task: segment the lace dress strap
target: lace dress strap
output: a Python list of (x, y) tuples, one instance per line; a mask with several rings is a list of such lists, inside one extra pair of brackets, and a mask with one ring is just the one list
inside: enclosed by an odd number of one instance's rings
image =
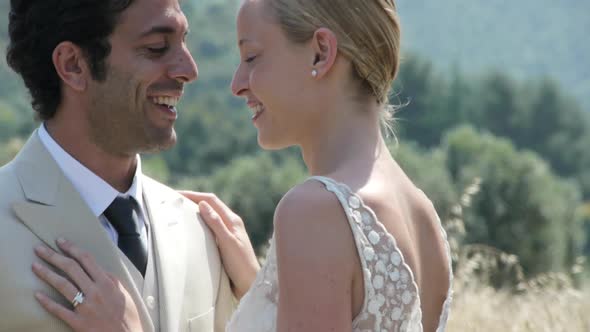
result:
[[(365, 279), (365, 304), (362, 312), (354, 319), (353, 326), (364, 328), (354, 330), (363, 330), (368, 327), (367, 322), (374, 319), (372, 330), (386, 329), (391, 331), (396, 325), (399, 331), (422, 331), (420, 301), (417, 284), (415, 282), (412, 271), (405, 261), (402, 252), (397, 246), (394, 236), (386, 230), (370, 207), (364, 204), (361, 198), (346, 185), (327, 177), (315, 176), (310, 178), (322, 182), (328, 190), (336, 194), (346, 214), (353, 232), (359, 256), (361, 260)], [(451, 253), (446, 232), (438, 219), (440, 229), (446, 248), (449, 266), (449, 287), (439, 320), (439, 324), (435, 332), (443, 332), (446, 328), (452, 300), (452, 287), (453, 279)], [(383, 303), (383, 295), (389, 302)]]
[(363, 202), (362, 198), (352, 191), (346, 184), (340, 183), (330, 178), (321, 176), (315, 176), (310, 178), (323, 183), (328, 191), (333, 192), (338, 198), (350, 224), (363, 270), (365, 293), (363, 307), (353, 322), (353, 331), (422, 331), (420, 302), (418, 288), (411, 269), (406, 263), (393, 235), (389, 233), (378, 219), (373, 210)]

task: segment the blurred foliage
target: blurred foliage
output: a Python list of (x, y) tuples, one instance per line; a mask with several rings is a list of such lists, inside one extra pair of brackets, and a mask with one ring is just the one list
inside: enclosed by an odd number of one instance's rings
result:
[(566, 270), (582, 252), (584, 239), (580, 239), (578, 235), (584, 233), (582, 221), (575, 211), (581, 204), (581, 195), (578, 187), (573, 183), (560, 179), (552, 174), (547, 164), (535, 154), (525, 151), (517, 151), (508, 140), (496, 138), (488, 134), (478, 134), (473, 128), (463, 127), (450, 132), (445, 139), (444, 147), (447, 157), (447, 167), (455, 184), (465, 187), (476, 177), (481, 178), (480, 193), (474, 198), (468, 211), (464, 216), (466, 232), (465, 243), (475, 243), (486, 244), (504, 251), (518, 256), (525, 272), (530, 275), (551, 270)]
[[(437, 54), (430, 60), (406, 51), (391, 102), (405, 105), (396, 115), (396, 131), (401, 143), (390, 147), (392, 153), (416, 184), (431, 198), (443, 220), (455, 220), (459, 211), (464, 222), (460, 245), (482, 244), (519, 257), (524, 273), (532, 275), (551, 270), (564, 271), (583, 253), (590, 254), (590, 148), (590, 116), (571, 95), (580, 95), (570, 82), (576, 82), (589, 90), (587, 62), (579, 61), (580, 66), (557, 63), (552, 72), (544, 65), (531, 63), (526, 75), (521, 75), (503, 64), (516, 64), (507, 52), (565, 52), (563, 45), (576, 52), (590, 44), (579, 43), (581, 30), (569, 30), (572, 34), (557, 35), (558, 25), (534, 24), (554, 32), (547, 35), (536, 30), (511, 31), (518, 35), (546, 40), (541, 49), (534, 41), (526, 45), (514, 44), (513, 35), (501, 33), (505, 27), (489, 26), (495, 39), (482, 43), (481, 24), (467, 30), (461, 20), (453, 20), (462, 27), (460, 34), (450, 34), (455, 39), (470, 37), (478, 46), (458, 55), (474, 62), (498, 55), (501, 70), (478, 71), (469, 61), (459, 61), (460, 65), (439, 71), (455, 56), (449, 55), (458, 43), (440, 37), (439, 31), (455, 31), (436, 27), (436, 40), (431, 40), (430, 50), (446, 46), (447, 52), (421, 54)], [(305, 169), (295, 148), (280, 152), (260, 152), (248, 111), (241, 100), (232, 96), (229, 87), (233, 71), (239, 60), (235, 39), (234, 19), (239, 0), (205, 0), (183, 2), (192, 30), (187, 40), (199, 67), (199, 80), (189, 86), (179, 107), (178, 144), (166, 153), (144, 156), (143, 167), (145, 172), (177, 188), (214, 192), (243, 217), (256, 248), (262, 248), (271, 233), (274, 207), (289, 188), (305, 178)], [(6, 164), (16, 153), (35, 126), (26, 91), (21, 81), (2, 61), (0, 65), (0, 164)], [(447, 18), (458, 13), (466, 19), (508, 14), (501, 4), (477, 2), (457, 9), (457, 1), (441, 3), (419, 1), (400, 3), (400, 12), (406, 26), (412, 25), (412, 10)], [(462, 190), (475, 180), (481, 179), (479, 194), (469, 199), (469, 209), (460, 212), (465, 196)], [(414, 39), (431, 32), (425, 24), (422, 31), (408, 26), (405, 41)], [(578, 21), (586, 3), (578, 2), (572, 9), (573, 16), (566, 28)], [(6, 48), (6, 14), (0, 17), (0, 47)], [(558, 17), (562, 17), (566, 5), (552, 3)], [(531, 0), (509, 5), (518, 9), (525, 5), (533, 6)], [(8, 1), (0, 2), (0, 13), (7, 13)], [(488, 13), (476, 10), (477, 6), (495, 10)], [(571, 78), (571, 67), (580, 78)], [(433, 23), (426, 16), (417, 21)], [(538, 78), (551, 72), (552, 78)], [(506, 45), (507, 49), (498, 49), (497, 44)], [(570, 38), (577, 41), (575, 46), (570, 45)]]
[(390, 146), (390, 150), (397, 161), (414, 183), (425, 192), (432, 201), (439, 215), (443, 220), (451, 214), (451, 209), (453, 205), (458, 199), (458, 195), (455, 186), (446, 166), (446, 157), (441, 149), (433, 150), (425, 150), (421, 149), (414, 144), (409, 143), (398, 146)]
[(392, 100), (406, 105), (397, 114), (401, 140), (412, 140), (424, 147), (432, 147), (440, 145), (445, 132), (458, 125), (469, 124), (498, 136), (510, 139), (516, 147), (532, 150), (542, 156), (560, 176), (571, 178), (580, 184), (585, 197), (590, 198), (590, 150), (588, 146), (590, 139), (590, 113), (583, 111), (575, 101), (565, 95), (554, 81), (547, 78), (539, 81), (517, 82), (506, 74), (498, 72), (491, 72), (480, 77), (467, 77), (457, 70), (452, 77), (445, 79), (432, 69), (432, 64), (418, 57), (414, 56), (406, 59), (401, 68), (400, 76), (394, 87), (396, 94)]

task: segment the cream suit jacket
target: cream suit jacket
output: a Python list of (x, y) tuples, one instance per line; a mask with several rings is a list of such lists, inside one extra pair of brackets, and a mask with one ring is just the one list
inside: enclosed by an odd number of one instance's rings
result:
[[(151, 332), (155, 330), (138, 287), (138, 272), (109, 238), (99, 222), (62, 172), (43, 145), (35, 132), (14, 160), (0, 169), (0, 331), (32, 331), (55, 332), (70, 331), (67, 326), (44, 311), (33, 296), (39, 289), (65, 305), (68, 301), (36, 277), (31, 270), (32, 263), (39, 260), (32, 251), (34, 247), (41, 244), (57, 249), (55, 242), (58, 237), (66, 238), (93, 254), (99, 264), (119, 279), (130, 293), (138, 307), (145, 332)], [(214, 238), (208, 228), (198, 216), (198, 207), (171, 189), (144, 176), (144, 198), (153, 236), (153, 257), (157, 273), (158, 287), (160, 330), (166, 332), (222, 332), (234, 306), (228, 279), (222, 266)]]

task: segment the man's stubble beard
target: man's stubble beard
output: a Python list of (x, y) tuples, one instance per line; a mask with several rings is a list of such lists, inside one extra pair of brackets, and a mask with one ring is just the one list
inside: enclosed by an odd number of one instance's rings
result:
[[(131, 80), (121, 78), (109, 81), (114, 73), (110, 70), (107, 79), (103, 84), (111, 84), (110, 89), (101, 89), (95, 96), (87, 113), (91, 138), (94, 143), (106, 152), (115, 155), (132, 157), (139, 153), (156, 153), (171, 148), (176, 142), (176, 133), (173, 127), (169, 130), (155, 128), (149, 124), (145, 112), (145, 104), (139, 105), (130, 101), (137, 101), (130, 92)], [(119, 86), (116, 82), (126, 82), (125, 86)]]

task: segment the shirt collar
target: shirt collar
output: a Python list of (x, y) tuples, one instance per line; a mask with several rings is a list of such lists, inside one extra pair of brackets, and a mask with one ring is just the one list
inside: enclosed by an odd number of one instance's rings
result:
[(113, 187), (74, 158), (59, 145), (50, 135), (42, 123), (38, 131), (38, 135), (41, 141), (63, 172), (65, 176), (72, 184), (87, 204), (95, 216), (99, 217), (114, 200), (118, 196), (130, 196), (134, 198), (143, 212), (144, 211), (142, 193), (142, 180), (141, 159), (137, 155), (137, 165), (132, 184), (128, 191), (124, 193), (120, 193)]

